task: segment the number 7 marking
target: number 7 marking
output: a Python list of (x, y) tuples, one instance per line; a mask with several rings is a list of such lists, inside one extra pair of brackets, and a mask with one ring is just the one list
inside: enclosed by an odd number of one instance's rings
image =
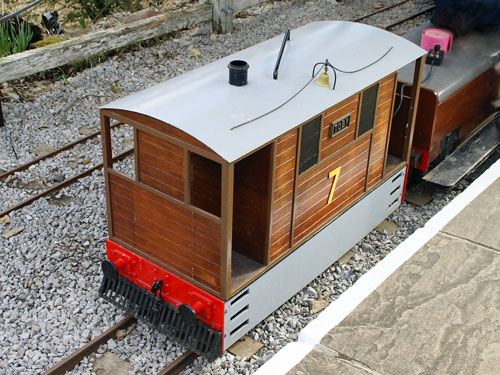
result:
[(331, 203), (333, 201), (334, 193), (338, 179), (339, 174), (340, 176), (341, 167), (339, 167), (334, 170), (330, 172), (329, 173), (328, 178), (331, 179), (333, 178), (332, 185), (329, 196), (328, 200), (327, 205)]

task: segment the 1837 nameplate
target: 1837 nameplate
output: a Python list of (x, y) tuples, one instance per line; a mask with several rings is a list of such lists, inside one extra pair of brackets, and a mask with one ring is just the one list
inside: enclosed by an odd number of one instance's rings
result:
[(345, 117), (341, 119), (331, 123), (330, 127), (329, 136), (331, 138), (335, 136), (337, 134), (348, 128), (350, 125), (350, 114)]

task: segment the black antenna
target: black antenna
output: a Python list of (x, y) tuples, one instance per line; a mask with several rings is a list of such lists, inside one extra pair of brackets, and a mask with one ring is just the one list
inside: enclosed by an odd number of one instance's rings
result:
[(278, 71), (286, 43), (286, 42), (290, 40), (290, 30), (287, 30), (284, 36), (280, 51), (277, 59), (273, 74), (273, 79), (277, 80), (278, 76)]

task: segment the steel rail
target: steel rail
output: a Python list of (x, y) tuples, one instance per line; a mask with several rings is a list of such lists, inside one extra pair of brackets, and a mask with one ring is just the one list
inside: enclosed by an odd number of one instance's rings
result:
[[(59, 190), (63, 188), (71, 185), (81, 178), (91, 175), (94, 171), (103, 167), (103, 163), (100, 163), (68, 179), (45, 190), (36, 195), (29, 198), (14, 206), (9, 208), (5, 211), (0, 213), (0, 217), (7, 215), (11, 212), (26, 206), (41, 198), (46, 196)], [(134, 148), (123, 152), (113, 158), (113, 161), (123, 158), (129, 155), (134, 152)]]
[(355, 22), (359, 22), (364, 19), (371, 17), (382, 12), (384, 12), (393, 8), (401, 5), (410, 1), (411, 0), (403, 0), (403, 1), (380, 9), (376, 11), (366, 15), (353, 19), (352, 19), (348, 21)]
[[(4, 172), (0, 174), (0, 181), (15, 173), (20, 172), (26, 170), (30, 167), (46, 159), (53, 157), (61, 152), (66, 151), (70, 149), (79, 144), (82, 144), (96, 137), (101, 134), (101, 131), (99, 130), (75, 141), (67, 144), (62, 147), (32, 160), (26, 163), (12, 169)], [(125, 124), (121, 122), (112, 125), (111, 124), (111, 128), (118, 127)]]
[(163, 370), (158, 373), (158, 375), (176, 375), (180, 373), (188, 367), (195, 359), (200, 356), (196, 353), (191, 351), (187, 351), (175, 360), (168, 365)]
[(136, 322), (135, 317), (128, 316), (82, 347), (77, 350), (73, 353), (42, 374), (43, 375), (64, 375), (68, 371), (72, 369), (79, 364), (82, 359), (97, 350), (101, 344), (105, 343), (110, 339), (116, 337), (116, 333), (118, 330), (125, 329)]
[(407, 21), (417, 17), (419, 16), (435, 9), (435, 6), (430, 6), (430, 7), (411, 15), (405, 18), (391, 24), (384, 26), (384, 29), (390, 31), (388, 30)]

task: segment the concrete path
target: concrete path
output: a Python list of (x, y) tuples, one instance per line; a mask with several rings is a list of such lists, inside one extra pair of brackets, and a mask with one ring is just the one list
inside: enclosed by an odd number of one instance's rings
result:
[(299, 341), (288, 345), (258, 371), (258, 375), (274, 374), (309, 375), (335, 374), (346, 375), (479, 374), (500, 375), (500, 161), (498, 161), (465, 191), (363, 277), (303, 330), (299, 336)]
[(387, 279), (345, 319), (328, 333), (302, 361), (287, 373), (293, 375), (316, 374), (354, 374), (358, 375), (375, 374), (391, 375), (412, 374), (500, 374), (500, 179), (497, 179), (441, 230), (408, 261)]

